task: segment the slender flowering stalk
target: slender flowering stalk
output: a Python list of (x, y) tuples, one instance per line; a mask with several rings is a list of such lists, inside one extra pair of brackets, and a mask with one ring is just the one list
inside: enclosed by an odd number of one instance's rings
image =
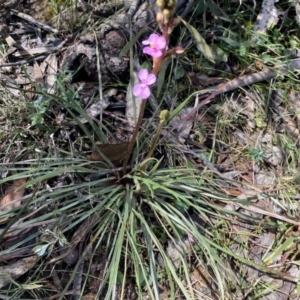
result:
[(154, 84), (156, 80), (156, 76), (153, 74), (149, 74), (148, 70), (146, 69), (141, 69), (138, 73), (138, 77), (140, 81), (141, 82), (134, 86), (133, 91), (134, 96), (142, 98), (143, 100), (140, 107), (140, 110), (137, 122), (130, 142), (128, 146), (126, 156), (124, 160), (123, 167), (123, 171), (125, 175), (128, 161), (131, 153), (134, 147), (139, 130), (140, 126), (141, 126), (146, 105), (146, 100), (151, 94), (151, 92), (149, 86), (150, 85)]
[(164, 124), (168, 121), (169, 115), (169, 111), (167, 110), (163, 110), (162, 112), (161, 110), (160, 117), (159, 115), (160, 120), (156, 133), (156, 135), (153, 141), (150, 149), (145, 159), (144, 158), (144, 163), (141, 168), (144, 172), (146, 169), (148, 164), (147, 161), (152, 155), (155, 149), (155, 145), (156, 146), (160, 135)]
[[(138, 119), (130, 142), (127, 151), (123, 166), (123, 172), (126, 173), (127, 165), (130, 156), (135, 144), (142, 121), (146, 105), (146, 100), (151, 94), (150, 86), (155, 83), (157, 75), (165, 58), (169, 57), (173, 54), (181, 54), (185, 50), (181, 47), (176, 47), (167, 51), (167, 47), (169, 36), (175, 27), (180, 23), (180, 19), (173, 17), (177, 2), (177, 0), (157, 0), (157, 6), (163, 11), (157, 13), (157, 20), (159, 27), (162, 32), (162, 36), (154, 33), (150, 35), (147, 40), (141, 41), (144, 46), (143, 53), (152, 56), (153, 61), (152, 72), (150, 75), (147, 69), (141, 69), (138, 73), (138, 77), (140, 82), (133, 87), (133, 95), (141, 98), (144, 100), (141, 104)], [(161, 117), (161, 122), (157, 134), (147, 158), (151, 156), (153, 152), (163, 125), (167, 118), (166, 116)]]
[(135, 126), (134, 131), (131, 138), (130, 142), (127, 149), (125, 158), (123, 164), (123, 174), (126, 174), (127, 166), (128, 161), (134, 147), (137, 137), (140, 127), (142, 123), (143, 118), (143, 114), (145, 110), (146, 104), (146, 100), (143, 100), (140, 107), (140, 114), (139, 114), (137, 122)]

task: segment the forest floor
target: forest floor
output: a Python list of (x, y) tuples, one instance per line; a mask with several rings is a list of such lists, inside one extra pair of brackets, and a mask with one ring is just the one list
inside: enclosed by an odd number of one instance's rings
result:
[(148, 22), (155, 8), (137, 7), (135, 14), (142, 14), (140, 18), (125, 19), (133, 24), (128, 27), (121, 18), (129, 12), (117, 1), (0, 1), (0, 238), (0, 299), (230, 299), (291, 300), (300, 298), (299, 245), (300, 223), (299, 162), (300, 99), (299, 84), (300, 56), (299, 51), (299, 2), (249, 1), (181, 1), (175, 13), (183, 18), (170, 37), (169, 48), (183, 46), (184, 52), (165, 59), (149, 98), (134, 149), (127, 154), (141, 103), (137, 100), (132, 106), (132, 83), (139, 67), (151, 69), (152, 60), (141, 52), (141, 43), (152, 31), (159, 32), (154, 19)]

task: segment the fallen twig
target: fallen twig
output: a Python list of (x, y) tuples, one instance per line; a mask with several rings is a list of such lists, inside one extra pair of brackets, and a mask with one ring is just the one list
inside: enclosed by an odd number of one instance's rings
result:
[(8, 63), (0, 64), (0, 68), (12, 66), (16, 66), (30, 63), (35, 60), (36, 61), (43, 59), (47, 58), (46, 57), (46, 55), (40, 55), (42, 56), (32, 57), (34, 58), (29, 58), (24, 60), (13, 62)]
[(298, 58), (289, 61), (288, 63), (284, 64), (277, 65), (275, 69), (267, 69), (263, 71), (248, 75), (242, 76), (238, 78), (232, 80), (224, 84), (217, 85), (204, 90), (199, 91), (197, 95), (212, 93), (212, 94), (202, 101), (189, 113), (178, 123), (174, 125), (170, 132), (179, 127), (184, 122), (196, 113), (200, 108), (209, 103), (213, 100), (215, 96), (234, 90), (238, 88), (267, 80), (274, 78), (279, 75), (283, 75), (289, 72), (300, 69), (300, 59)]
[(13, 9), (11, 9), (11, 12), (21, 18), (43, 29), (44, 30), (49, 31), (54, 33), (58, 33), (59, 32), (58, 30), (51, 27), (45, 24), (38, 21), (32, 17), (26, 14), (22, 13), (19, 12)]

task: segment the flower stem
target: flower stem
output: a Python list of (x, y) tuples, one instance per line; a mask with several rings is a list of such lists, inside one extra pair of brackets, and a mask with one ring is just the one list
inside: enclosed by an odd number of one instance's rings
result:
[[(142, 122), (145, 109), (146, 105), (146, 101), (144, 98), (140, 107), (140, 110), (137, 122), (130, 142), (127, 149), (126, 156), (124, 160), (123, 167), (123, 174), (127, 173), (126, 172), (127, 165), (131, 154), (136, 142), (139, 130)], [(161, 67), (166, 51), (166, 49), (163, 50), (163, 54), (160, 58), (153, 59), (153, 67), (152, 74), (157, 75)], [(164, 38), (165, 37), (166, 41), (168, 41), (169, 37), (168, 31), (168, 27), (167, 24), (164, 28), (163, 33)], [(155, 146), (157, 142), (158, 137), (161, 130), (161, 129), (162, 128), (158, 129), (158, 134), (157, 138), (153, 144), (153, 149), (150, 150), (147, 157), (152, 155)], [(159, 125), (162, 127), (163, 123)]]
[(126, 156), (124, 160), (123, 167), (123, 174), (127, 173), (126, 172), (127, 165), (129, 160), (129, 158), (135, 145), (140, 127), (142, 122), (145, 109), (146, 105), (146, 100), (142, 100), (141, 107), (140, 105), (140, 110), (137, 122), (131, 139), (126, 152)]
[(142, 162), (142, 167), (140, 168), (144, 171), (145, 171), (148, 164), (147, 161), (152, 155), (154, 151), (156, 146), (161, 132), (164, 124), (166, 123), (169, 117), (169, 111), (167, 110), (162, 110), (160, 114), (160, 120), (159, 125), (156, 132), (156, 135), (153, 141), (150, 149), (144, 161), (146, 161), (146, 163), (144, 165)]

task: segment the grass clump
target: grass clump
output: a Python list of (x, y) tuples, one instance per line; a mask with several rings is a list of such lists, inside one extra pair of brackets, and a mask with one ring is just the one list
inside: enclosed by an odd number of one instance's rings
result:
[[(282, 43), (283, 33), (278, 29), (272, 29), (275, 35), (263, 35), (254, 46), (250, 42), (253, 28), (252, 23), (257, 12), (247, 4), (222, 3), (221, 8), (211, 1), (204, 8), (199, 1), (194, 11), (188, 14), (189, 22), (180, 28), (180, 40), (184, 43), (192, 36), (196, 42), (186, 48), (185, 57), (170, 57), (163, 67), (165, 71), (154, 88), (153, 95), (172, 96), (172, 101), (160, 101), (158, 109), (170, 109), (170, 114), (159, 126), (155, 111), (146, 110), (132, 151), (125, 167), (111, 155), (96, 161), (91, 159), (91, 154), (102, 146), (128, 142), (119, 138), (130, 135), (127, 127), (116, 122), (126, 118), (115, 111), (110, 112), (110, 120), (101, 110), (99, 119), (88, 114), (82, 98), (83, 84), (76, 89), (70, 77), (62, 71), (55, 77), (56, 87), (52, 94), (48, 93), (40, 86), (35, 86), (35, 97), (30, 101), (22, 88), (13, 98), (8, 85), (3, 85), (1, 91), (1, 129), (0, 184), (4, 194), (11, 185), (19, 180), (23, 182), (13, 193), (26, 189), (20, 204), (0, 212), (0, 220), (6, 220), (0, 231), (1, 247), (0, 256), (2, 267), (28, 256), (38, 257), (36, 263), (20, 277), (14, 278), (2, 288), (1, 293), (7, 297), (37, 299), (84, 299), (89, 296), (95, 299), (159, 299), (164, 293), (168, 299), (235, 299), (239, 297), (261, 299), (276, 290), (274, 282), (269, 283), (262, 275), (298, 283), (288, 270), (297, 267), (298, 209), (296, 205), (297, 194), (299, 157), (296, 140), (275, 128), (288, 120), (284, 114), (278, 114), (278, 106), (289, 106), (288, 92), (280, 105), (272, 106), (271, 91), (288, 86), (296, 90), (298, 81), (294, 73), (287, 78), (262, 82), (218, 96), (199, 109), (193, 126), (194, 140), (190, 136), (183, 138), (179, 131), (174, 130), (174, 120), (184, 118), (191, 109), (207, 98), (201, 98), (210, 87), (197, 85), (202, 71), (211, 79), (229, 79), (254, 73), (281, 63), (288, 47), (295, 44), (295, 37), (288, 43)], [(271, 155), (279, 152), (284, 154), (277, 164), (270, 160)], [(120, 105), (121, 92), (111, 101)], [(237, 27), (230, 19), (231, 14), (237, 18)], [(258, 175), (276, 180), (262, 181)], [(210, 32), (216, 34), (212, 40), (209, 36)]]

